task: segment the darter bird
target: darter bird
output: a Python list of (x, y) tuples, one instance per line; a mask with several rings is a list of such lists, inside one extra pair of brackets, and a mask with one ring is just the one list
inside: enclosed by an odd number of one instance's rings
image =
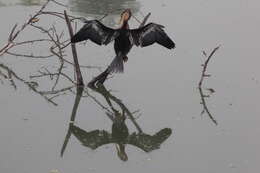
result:
[(107, 70), (108, 73), (119, 72), (123, 73), (124, 69), (123, 63), (127, 61), (128, 59), (127, 55), (131, 49), (133, 45), (144, 47), (157, 43), (169, 49), (175, 48), (175, 44), (168, 36), (163, 30), (164, 26), (154, 23), (150, 23), (142, 27), (135, 29), (130, 29), (128, 24), (129, 18), (130, 20), (132, 14), (130, 9), (127, 9), (121, 13), (120, 27), (117, 29), (110, 28), (104, 25), (98, 20), (86, 20), (85, 23), (86, 23), (71, 39), (71, 43), (75, 43), (89, 39), (93, 42), (99, 45), (106, 45), (114, 40), (114, 49), (116, 56), (112, 62), (109, 66)]

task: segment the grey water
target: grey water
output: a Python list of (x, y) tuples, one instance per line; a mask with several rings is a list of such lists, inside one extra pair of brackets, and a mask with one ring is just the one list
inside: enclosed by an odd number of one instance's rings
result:
[[(124, 73), (114, 75), (105, 82), (105, 88), (100, 92), (85, 87), (82, 97), (76, 99), (76, 90), (73, 84), (63, 76), (53, 91), (52, 89), (56, 76), (35, 77), (47, 71), (58, 72), (60, 61), (56, 58), (30, 58), (3, 54), (0, 58), (0, 173), (28, 173), (37, 172), (41, 173), (114, 172), (156, 172), (235, 173), (254, 173), (260, 171), (260, 125), (260, 84), (259, 34), (260, 26), (260, 2), (255, 0), (244, 1), (240, 0), (196, 0), (162, 0), (158, 1), (144, 0), (66, 0), (60, 1), (68, 6), (62, 7), (50, 2), (46, 10), (63, 12), (65, 8), (70, 15), (85, 17), (89, 19), (97, 19), (109, 13), (101, 22), (111, 27), (117, 27), (119, 17), (122, 10), (128, 7), (133, 11), (133, 15), (141, 21), (146, 14), (152, 12), (148, 21), (164, 25), (166, 33), (176, 42), (176, 49), (170, 50), (155, 44), (145, 48), (133, 48), (129, 54)], [(45, 0), (0, 0), (0, 49), (6, 44), (11, 30), (16, 23), (20, 26), (41, 7)], [(85, 85), (107, 67), (114, 57), (113, 44), (100, 47), (88, 41), (86, 44), (77, 44), (78, 54)], [(146, 133), (145, 147), (129, 144), (125, 146), (125, 155), (120, 158), (115, 143), (109, 142), (96, 148), (97, 139), (89, 143), (88, 139), (98, 138), (104, 134), (110, 137), (112, 125), (111, 116), (113, 110), (122, 111), (120, 104), (132, 113), (133, 119), (126, 117), (125, 123), (131, 136), (141, 139)], [(205, 79), (202, 87), (208, 108), (217, 125), (212, 120), (203, 109), (198, 85), (205, 60), (204, 51), (209, 54), (216, 46), (220, 46), (208, 64), (207, 73), (211, 75)], [(19, 54), (49, 55), (48, 47), (43, 41), (42, 45), (32, 44), (12, 48), (10, 52)], [(39, 21), (42, 26), (56, 26), (59, 31), (64, 31), (64, 37), (69, 39), (66, 25), (54, 17), (39, 17)], [(34, 27), (28, 27), (18, 36), (17, 42), (39, 38), (43, 33), (35, 31)], [(72, 66), (66, 63), (63, 72), (75, 81), (75, 74)], [(133, 17), (130, 22), (130, 28), (137, 28), (139, 24)], [(73, 62), (69, 47), (66, 51), (68, 61)], [(158, 142), (158, 132), (165, 132)], [(112, 109), (105, 96), (112, 100)], [(54, 92), (72, 86), (70, 90)], [(34, 84), (38, 92), (29, 87)], [(78, 22), (77, 31), (83, 24)], [(49, 102), (46, 97), (51, 98), (53, 102)], [(95, 68), (85, 68), (90, 65)], [(127, 156), (127, 161), (121, 158)], [(215, 92), (209, 92), (212, 88)]]

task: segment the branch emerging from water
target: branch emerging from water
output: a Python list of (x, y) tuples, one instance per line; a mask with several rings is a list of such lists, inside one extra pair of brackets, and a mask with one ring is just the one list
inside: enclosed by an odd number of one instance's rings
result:
[[(76, 73), (77, 81), (77, 85), (80, 86), (84, 86), (82, 75), (80, 69), (80, 67), (78, 61), (77, 53), (75, 44), (71, 44), (72, 53), (74, 61), (75, 66), (74, 66)], [(66, 22), (68, 27), (69, 32), (71, 39), (73, 36), (73, 30), (71, 24), (71, 23), (66, 12), (66, 10), (64, 10), (64, 14)]]
[[(214, 48), (212, 52), (211, 52), (209, 56), (208, 57), (205, 51), (203, 51), (203, 55), (207, 58), (205, 62), (203, 63), (205, 64), (202, 64), (203, 67), (201, 76), (198, 86), (201, 99), (201, 104), (203, 105), (203, 109), (201, 113), (201, 115), (205, 113), (206, 112), (214, 124), (216, 125), (218, 124), (217, 122), (212, 115), (209, 110), (207, 106), (206, 99), (204, 98), (209, 97), (209, 95), (205, 95), (203, 92), (202, 85), (205, 78), (210, 77), (210, 75), (206, 73), (208, 65), (209, 62), (215, 53), (220, 47), (219, 45), (218, 47)], [(210, 91), (214, 92), (213, 88), (212, 90), (211, 88)]]

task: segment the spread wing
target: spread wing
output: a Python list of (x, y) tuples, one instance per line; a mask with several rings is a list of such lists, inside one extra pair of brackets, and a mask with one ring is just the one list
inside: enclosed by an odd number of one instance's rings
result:
[(71, 43), (74, 43), (89, 39), (95, 43), (99, 45), (106, 45), (115, 39), (119, 34), (119, 33), (117, 30), (107, 27), (100, 22), (96, 20), (85, 21), (86, 24), (71, 38)]
[(112, 135), (106, 131), (102, 130), (96, 130), (90, 131), (88, 132), (74, 125), (72, 126), (71, 127), (71, 131), (75, 136), (82, 144), (83, 145), (90, 148), (94, 150), (99, 147), (103, 145), (113, 143)]
[(156, 149), (159, 149), (161, 144), (167, 140), (171, 135), (172, 134), (172, 130), (169, 128), (163, 128), (165, 129), (161, 129), (160, 131), (153, 135), (146, 134), (144, 133), (140, 133), (138, 134), (134, 133), (128, 136), (126, 143), (129, 144), (130, 144), (139, 148), (146, 152), (148, 152), (152, 151)]
[(133, 40), (133, 43), (137, 46), (145, 47), (146, 46), (152, 45), (153, 43), (157, 43), (169, 49), (171, 49), (175, 48), (175, 44), (168, 36), (163, 30), (164, 26), (157, 24), (153, 23), (149, 23), (143, 27), (136, 29), (130, 30), (131, 35)]

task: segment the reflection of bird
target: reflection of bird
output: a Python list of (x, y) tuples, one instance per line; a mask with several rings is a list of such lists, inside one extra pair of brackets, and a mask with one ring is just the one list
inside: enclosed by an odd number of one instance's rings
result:
[(112, 41), (115, 40), (114, 44), (114, 48), (116, 56), (110, 65), (108, 69), (108, 73), (117, 72), (123, 72), (123, 62), (128, 60), (127, 55), (133, 45), (144, 47), (157, 43), (169, 49), (173, 49), (175, 47), (175, 43), (171, 40), (163, 30), (163, 26), (155, 23), (150, 23), (140, 28), (136, 29), (129, 29), (128, 21), (131, 17), (131, 11), (127, 8), (121, 15), (120, 23), (121, 25), (119, 29), (114, 29), (104, 26), (100, 21), (94, 20), (86, 21), (84, 26), (72, 37), (71, 42), (74, 43), (89, 39), (95, 43), (101, 45), (106, 45)]
[[(128, 133), (128, 129), (124, 122), (119, 123), (113, 124), (112, 129), (112, 134), (104, 130), (96, 130), (90, 131), (88, 132), (74, 125), (72, 125), (70, 129), (71, 131), (79, 141), (81, 141), (82, 145), (83, 145), (90, 148), (94, 150), (104, 145), (114, 143), (116, 144), (117, 153), (120, 159), (124, 161), (128, 159), (125, 149), (126, 144), (129, 144), (136, 147), (141, 149), (146, 152), (150, 152), (154, 150), (159, 149), (161, 144), (166, 141), (171, 134), (172, 134), (172, 130), (168, 128), (161, 129), (160, 131), (153, 135), (151, 135), (143, 133), (135, 133), (135, 132), (131, 134)], [(119, 130), (121, 129), (122, 131)]]
[(129, 132), (127, 127), (125, 123), (125, 119), (126, 119), (124, 114), (122, 115), (116, 110), (114, 110), (115, 114), (115, 117), (113, 121), (112, 130), (112, 138), (115, 140), (117, 153), (118, 157), (123, 161), (127, 161), (128, 159), (128, 157), (125, 151), (125, 143), (127, 139), (128, 135), (129, 137)]

